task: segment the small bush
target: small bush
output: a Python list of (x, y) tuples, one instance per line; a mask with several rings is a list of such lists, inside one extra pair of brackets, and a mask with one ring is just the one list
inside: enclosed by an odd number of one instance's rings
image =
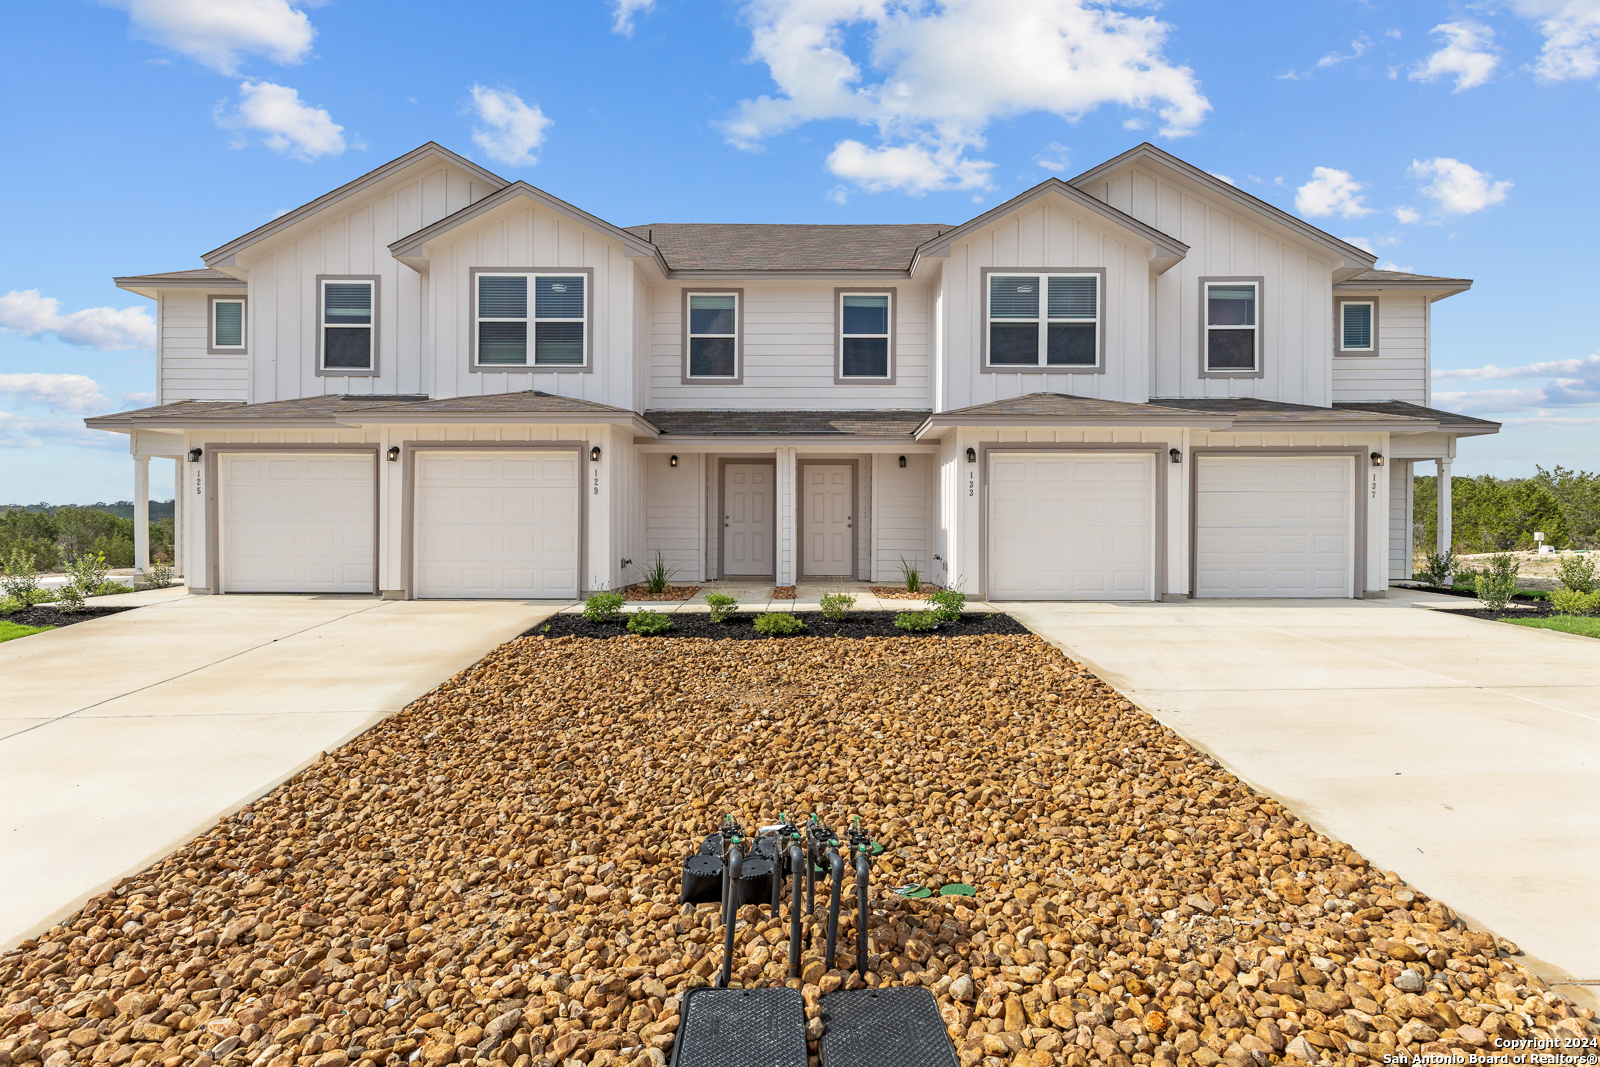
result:
[(673, 622), (670, 616), (664, 613), (646, 609), (631, 614), (628, 619), (627, 628), (631, 633), (647, 636), (663, 634), (672, 628)]
[(666, 566), (661, 550), (657, 549), (654, 563), (644, 571), (643, 580), (647, 590), (651, 594), (660, 594), (666, 591), (672, 578), (679, 572), (679, 568)]
[(106, 580), (89, 595), (97, 597), (125, 593), (130, 593), (135, 591), (132, 586), (118, 581)]
[(1479, 600), (1490, 610), (1496, 612), (1504, 611), (1513, 595), (1517, 592), (1516, 580), (1520, 567), (1519, 561), (1509, 553), (1489, 556), (1487, 571), (1475, 577), (1474, 586)]
[(896, 615), (892, 624), (899, 629), (911, 632), (924, 632), (933, 630), (940, 620), (937, 613), (931, 611), (903, 612)]
[(821, 599), (821, 609), (826, 618), (835, 622), (843, 620), (846, 614), (853, 606), (856, 601), (854, 596), (843, 591), (826, 593)]
[(955, 621), (959, 619), (967, 598), (965, 593), (950, 589), (945, 589), (933, 593), (927, 596), (927, 601), (934, 606), (934, 614), (942, 621)]
[(1422, 566), (1415, 570), (1415, 577), (1419, 581), (1432, 586), (1443, 587), (1449, 583), (1452, 574), (1456, 572), (1458, 564), (1455, 555), (1449, 552), (1443, 553), (1429, 553), (1424, 556)]
[(1575, 616), (1590, 616), (1600, 612), (1600, 591), (1585, 592), (1568, 588), (1552, 591), (1547, 600), (1560, 615)]
[(624, 601), (621, 595), (611, 592), (600, 592), (592, 595), (586, 600), (583, 612), (584, 617), (591, 622), (614, 622), (619, 618)]
[(725, 593), (714, 592), (707, 595), (706, 600), (709, 607), (711, 620), (716, 623), (720, 623), (727, 619), (737, 608), (738, 602), (735, 598)]
[(83, 609), (87, 592), (75, 582), (69, 580), (67, 584), (57, 589), (55, 602), (58, 610), (64, 613), (75, 613)]
[(0, 573), (0, 589), (7, 598), (17, 601), (24, 608), (42, 602), (44, 592), (39, 585), (35, 566), (36, 556), (20, 548), (14, 548)]
[(919, 564), (901, 557), (899, 563), (902, 579), (908, 592), (917, 593), (921, 591), (923, 584)]
[(158, 559), (150, 563), (146, 570), (145, 574), (149, 587), (155, 589), (166, 588), (172, 585), (174, 574), (174, 567), (170, 562)]
[(790, 612), (764, 612), (755, 616), (754, 625), (757, 632), (768, 637), (786, 636), (798, 633), (804, 629), (803, 621)]
[(100, 595), (101, 588), (106, 585), (109, 566), (103, 553), (98, 552), (77, 557), (66, 565), (67, 582), (61, 589), (59, 595), (60, 611), (75, 612), (82, 609), (86, 597)]
[(1595, 556), (1587, 554), (1581, 555), (1571, 554), (1562, 556), (1556, 561), (1555, 574), (1564, 589), (1575, 593), (1588, 594), (1594, 593), (1600, 584)]

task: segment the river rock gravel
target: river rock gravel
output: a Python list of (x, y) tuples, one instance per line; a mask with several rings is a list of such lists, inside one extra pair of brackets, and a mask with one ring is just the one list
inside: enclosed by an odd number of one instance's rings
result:
[[(1246, 1066), (1284, 1061), (1354, 1066), (1405, 1053), (1494, 1052), (1497, 1040), (1583, 1039), (1596, 1025), (1505, 954), (1514, 950), (1253, 791), (1063, 655), (1030, 634), (937, 640), (803, 638), (777, 642), (519, 637), (149, 869), (88, 902), (77, 915), (0, 957), (0, 1065), (130, 1064), (320, 1067), (398, 1063), (661, 1067), (670, 1060), (683, 990), (708, 983), (722, 957), (716, 905), (678, 906), (678, 865), (727, 813), (752, 827), (781, 813), (816, 814), (840, 830), (857, 814), (887, 848), (874, 864), (867, 984), (925, 984), (934, 992), (963, 1065)], [(740, 912), (734, 984), (784, 983), (787, 924), (750, 905)], [(821, 994), (861, 984), (849, 950), (825, 973), (816, 935), (806, 945), (803, 980), (814, 1053)], [(977, 896), (905, 899), (893, 887), (968, 882)], [(852, 887), (847, 880), (840, 946), (855, 947)]]

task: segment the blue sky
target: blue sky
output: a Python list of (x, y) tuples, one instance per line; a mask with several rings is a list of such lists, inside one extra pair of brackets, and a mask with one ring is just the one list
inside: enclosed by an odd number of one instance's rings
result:
[[(6, 7), (4, 222), (0, 227), (0, 501), (88, 502), (131, 495), (125, 437), (84, 431), (82, 416), (146, 404), (154, 388), (153, 303), (114, 288), (111, 276), (198, 267), (200, 254), (430, 139), (509, 177), (525, 179), (612, 221), (960, 222), (1053, 174), (1066, 178), (1147, 139), (1344, 238), (1359, 240), (1395, 268), (1476, 279), (1474, 289), (1435, 308), (1436, 404), (1506, 421), (1501, 436), (1463, 441), (1458, 473), (1532, 474), (1535, 464), (1600, 468), (1600, 302), (1593, 295), (1600, 224), (1593, 193), (1600, 152), (1600, 0), (1481, 0), (1477, 2), (1149, 3), (803, 0), (692, 3), (675, 0), (500, 4), (472, 16), (459, 5), (343, 0), (69, 0)], [(153, 471), (155, 495), (170, 496), (170, 471)]]

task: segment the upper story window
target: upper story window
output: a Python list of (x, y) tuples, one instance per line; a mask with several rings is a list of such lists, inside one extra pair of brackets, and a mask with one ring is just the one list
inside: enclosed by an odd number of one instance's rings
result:
[(208, 332), (208, 353), (243, 353), (246, 347), (245, 338), (245, 298), (214, 296), (210, 298)]
[(1100, 314), (1103, 271), (989, 273), (987, 292), (987, 369), (1014, 369), (1042, 366), (1071, 371), (1102, 370), (1102, 343)]
[(370, 374), (375, 372), (377, 305), (377, 279), (373, 277), (349, 277), (326, 276), (318, 278), (319, 294), (319, 372), (331, 374)]
[(1376, 322), (1377, 300), (1346, 300), (1340, 302), (1337, 325), (1339, 336), (1338, 350), (1343, 354), (1377, 355)]
[(892, 290), (862, 291), (836, 290), (838, 334), (836, 341), (837, 359), (836, 382), (868, 380), (890, 382), (893, 378), (893, 301), (895, 294)]
[(1260, 327), (1261, 280), (1257, 278), (1202, 279), (1202, 373), (1206, 375), (1231, 376), (1258, 376), (1262, 369)]
[(735, 385), (742, 379), (742, 290), (686, 291), (684, 295), (684, 346), (685, 352), (684, 381), (718, 381)]
[(524, 366), (577, 369), (587, 366), (587, 274), (505, 272), (476, 272), (475, 363), (481, 367), (515, 367)]

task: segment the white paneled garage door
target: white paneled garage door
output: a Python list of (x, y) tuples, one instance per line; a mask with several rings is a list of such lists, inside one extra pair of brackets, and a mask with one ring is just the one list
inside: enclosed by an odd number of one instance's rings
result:
[(987, 597), (1000, 600), (1151, 600), (1155, 598), (1155, 471), (1153, 455), (1121, 453), (994, 453), (990, 458)]
[(416, 453), (414, 504), (414, 596), (425, 598), (575, 598), (578, 592), (580, 556), (579, 453), (565, 450), (444, 451), (422, 450)]
[(219, 487), (220, 577), (222, 592), (374, 593), (375, 589), (374, 458), (370, 453), (222, 453), (218, 453)]
[(1196, 592), (1199, 597), (1352, 597), (1354, 581), (1354, 458), (1347, 456), (1236, 456), (1204, 455), (1197, 456)]

